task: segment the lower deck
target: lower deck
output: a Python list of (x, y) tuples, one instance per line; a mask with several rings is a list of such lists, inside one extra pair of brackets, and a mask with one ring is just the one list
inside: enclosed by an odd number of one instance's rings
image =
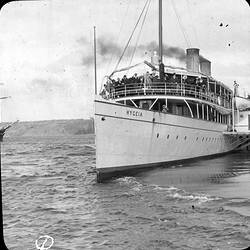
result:
[(239, 144), (239, 137), (230, 138), (222, 134), (227, 130), (227, 125), (210, 121), (181, 116), (133, 107), (107, 101), (95, 100), (95, 118), (96, 140), (96, 167), (98, 172), (112, 172), (113, 170), (137, 168), (147, 165), (152, 166), (156, 164), (190, 159), (200, 157), (210, 156), (229, 152), (237, 148)]
[(230, 127), (231, 123), (232, 125), (231, 109), (223, 108), (215, 104), (205, 101), (201, 101), (195, 98), (184, 98), (176, 96), (167, 96), (161, 97), (163, 96), (147, 95), (149, 96), (144, 96), (129, 98), (130, 97), (124, 98), (120, 98), (116, 99), (117, 102), (124, 105), (157, 112), (161, 112), (175, 115), (193, 118), (208, 121), (217, 123), (226, 124)]

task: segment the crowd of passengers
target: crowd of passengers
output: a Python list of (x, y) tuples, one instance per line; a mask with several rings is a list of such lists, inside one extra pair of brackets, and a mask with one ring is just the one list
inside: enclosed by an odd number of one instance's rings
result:
[(155, 72), (151, 73), (151, 75), (148, 71), (147, 73), (141, 76), (138, 76), (136, 72), (133, 76), (128, 78), (125, 74), (122, 78), (123, 79), (117, 78), (116, 80), (114, 79), (109, 79), (105, 85), (104, 86), (105, 90), (110, 93), (111, 92), (118, 87), (121, 87), (130, 84), (134, 84), (138, 86), (136, 87), (144, 87), (151, 86), (155, 83), (160, 83), (165, 82), (171, 84), (175, 84), (177, 88), (181, 88), (182, 86), (181, 85), (185, 86), (185, 84), (189, 84), (195, 86), (197, 91), (201, 90), (201, 91), (205, 92), (207, 87), (207, 78), (198, 77), (183, 75), (178, 75), (174, 73), (172, 74), (165, 74), (165, 76), (163, 82)]

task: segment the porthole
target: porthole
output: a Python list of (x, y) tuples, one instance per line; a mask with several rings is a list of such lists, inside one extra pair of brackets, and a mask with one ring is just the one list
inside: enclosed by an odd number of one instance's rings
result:
[(198, 138), (198, 136), (196, 139), (197, 142)]
[(176, 139), (178, 139), (178, 136), (176, 136)]
[(184, 139), (185, 141), (187, 138), (187, 136), (185, 136)]
[(167, 139), (169, 139), (169, 135), (168, 133)]

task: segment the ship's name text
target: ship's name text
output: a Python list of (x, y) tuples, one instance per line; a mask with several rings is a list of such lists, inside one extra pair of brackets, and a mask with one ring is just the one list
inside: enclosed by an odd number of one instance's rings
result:
[(143, 116), (141, 111), (127, 110), (127, 115), (132, 116), (138, 116), (142, 117)]

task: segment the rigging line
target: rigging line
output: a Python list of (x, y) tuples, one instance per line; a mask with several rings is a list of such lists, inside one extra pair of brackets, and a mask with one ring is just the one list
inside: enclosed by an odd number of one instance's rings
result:
[[(121, 32), (123, 28), (127, 14), (128, 14), (128, 12), (131, 2), (131, 0), (129, 0), (129, 2), (127, 6), (125, 14), (120, 27), (117, 38), (116, 43), (118, 43), (120, 38)], [(110, 65), (112, 62), (114, 57), (114, 53), (112, 53), (111, 57), (108, 64), (106, 72), (107, 72), (108, 75), (108, 70), (110, 66)]]
[(177, 17), (178, 22), (180, 26), (182, 32), (185, 40), (187, 44), (188, 47), (191, 47), (191, 44), (189, 40), (187, 35), (186, 34), (181, 22), (180, 18), (175, 5), (173, 0), (171, 0), (172, 5), (175, 13)]
[(147, 0), (139, 17), (131, 34), (126, 45), (120, 58), (119, 59), (117, 64), (114, 70), (115, 71), (118, 67), (121, 61), (122, 57), (123, 57), (128, 46), (132, 38), (138, 24), (144, 11), (149, 0)]
[(196, 42), (198, 46), (199, 48), (200, 46), (200, 45), (196, 30), (194, 24), (193, 13), (192, 9), (190, 7), (190, 1), (188, 0), (186, 0), (187, 5), (188, 9), (188, 11), (191, 21), (192, 25), (191, 26), (194, 33)]
[(144, 15), (140, 30), (139, 31), (137, 38), (136, 43), (134, 47), (134, 48), (131, 59), (129, 65), (129, 67), (132, 63), (132, 61), (134, 57), (137, 47), (141, 33), (145, 22), (146, 18), (149, 8), (151, 1), (152, 0), (149, 0), (148, 3), (148, 5)]
[(179, 15), (177, 11), (177, 9), (175, 5), (173, 0), (171, 0), (172, 5), (175, 13), (177, 17), (177, 20), (179, 24), (185, 40), (187, 44), (188, 47), (191, 47), (191, 45), (187, 35), (186, 34), (184, 29)]
[[(116, 43), (118, 43), (118, 42), (120, 38), (121, 32), (123, 28), (127, 14), (128, 14), (128, 12), (131, 2), (131, 0), (129, 0), (129, 2), (126, 9), (125, 14), (122, 21), (117, 37)], [(108, 72), (111, 64), (113, 60), (115, 55), (114, 54), (113, 52), (110, 58), (110, 59), (106, 65), (106, 71), (105, 69), (106, 75), (108, 75)], [(106, 77), (104, 76), (102, 79), (101, 86), (102, 86), (104, 81)]]

